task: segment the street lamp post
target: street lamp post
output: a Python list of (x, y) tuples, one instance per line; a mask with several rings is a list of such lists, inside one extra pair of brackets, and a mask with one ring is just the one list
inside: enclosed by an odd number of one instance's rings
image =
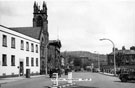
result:
[(115, 53), (115, 45), (113, 41), (109, 39), (105, 38), (101, 39), (100, 40), (100, 41), (105, 40), (106, 40), (110, 41), (113, 45), (114, 58), (114, 75), (116, 75), (116, 66)]

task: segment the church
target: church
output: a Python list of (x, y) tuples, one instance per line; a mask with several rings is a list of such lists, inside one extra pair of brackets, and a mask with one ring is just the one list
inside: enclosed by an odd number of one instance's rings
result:
[[(47, 52), (49, 51), (48, 48), (50, 42), (49, 41), (48, 25), (48, 21), (47, 16), (48, 18), (47, 11), (47, 6), (45, 2), (43, 2), (42, 7), (42, 9), (41, 10), (39, 5), (35, 2), (34, 1), (33, 10), (33, 27), (15, 27), (10, 28), (3, 25), (0, 25), (0, 65), (0, 77), (15, 76), (23, 76), (26, 74), (26, 70), (29, 69), (31, 75), (42, 74), (43, 74), (47, 73), (48, 65), (48, 56), (50, 56)], [(61, 45), (60, 40), (56, 40), (53, 46), (60, 46), (58, 47), (60, 50)], [(52, 42), (51, 43), (52, 45)], [(59, 54), (60, 56), (60, 53)]]

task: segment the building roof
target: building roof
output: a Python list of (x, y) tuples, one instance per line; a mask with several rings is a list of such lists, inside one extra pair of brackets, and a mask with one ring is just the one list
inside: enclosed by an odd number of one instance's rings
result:
[(50, 45), (58, 46), (60, 49), (61, 45), (61, 41), (59, 40), (49, 40), (49, 45)]
[[(135, 54), (135, 50), (117, 50), (116, 49), (115, 54), (121, 53), (126, 54)], [(115, 53), (113, 52), (108, 55), (113, 55)]]
[(41, 27), (16, 27), (14, 28), (9, 28), (12, 30), (20, 33), (25, 35), (39, 40), (40, 32), (41, 34)]

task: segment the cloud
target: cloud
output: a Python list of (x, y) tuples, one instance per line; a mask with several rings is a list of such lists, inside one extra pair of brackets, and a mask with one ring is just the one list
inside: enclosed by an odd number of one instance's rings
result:
[[(129, 47), (135, 44), (134, 39), (135, 41), (135, 28), (134, 24), (135, 18), (135, 1), (129, 0), (46, 0), (48, 9), (48, 28), (50, 39), (57, 39), (57, 35), (59, 34), (59, 38), (60, 38), (63, 45), (62, 50), (77, 50), (98, 51), (104, 53), (111, 53), (110, 48), (112, 48), (111, 44), (107, 42), (100, 42), (99, 39), (102, 38), (108, 38), (114, 41), (116, 45), (118, 48), (124, 45), (127, 47)], [(4, 1), (0, 2), (0, 23), (4, 22), (4, 24), (11, 26), (28, 26), (32, 24), (33, 12), (33, 6), (34, 0), (30, 1), (23, 1), (19, 2), (19, 1), (12, 2), (8, 1)], [(39, 4), (42, 5), (42, 1), (38, 0)], [(59, 28), (59, 32), (58, 34), (58, 30)]]
[[(67, 40), (72, 42), (68, 43), (70, 45), (68, 49), (79, 49), (79, 47), (82, 47), (82, 49), (87, 47), (89, 49), (95, 49), (92, 47), (97, 47), (99, 42), (97, 42), (100, 38), (104, 38), (104, 37), (108, 38), (112, 40), (116, 43), (116, 47), (120, 47), (124, 45), (128, 46), (128, 48), (131, 44), (135, 44), (134, 43), (133, 41), (135, 36), (134, 33), (135, 33), (133, 25), (135, 19), (134, 18), (134, 9), (135, 9), (133, 5), (131, 7), (130, 5), (131, 3), (123, 1), (100, 2), (92, 2), (91, 0), (91, 3), (84, 4), (84, 2), (82, 6), (82, 3), (74, 4), (74, 6), (69, 6), (72, 7), (68, 10), (62, 11), (60, 11), (65, 13), (58, 13), (60, 14), (58, 18), (63, 21), (62, 26), (63, 24), (65, 28), (62, 28), (62, 30), (66, 30), (66, 28), (71, 28), (71, 31), (65, 31), (66, 33), (67, 34), (71, 32), (75, 33), (73, 35), (69, 35), (73, 37), (71, 37), (64, 35), (69, 38)], [(83, 36), (84, 39), (77, 37), (77, 39), (75, 39), (75, 37), (77, 34), (78, 32), (78, 35)], [(76, 30), (76, 29), (81, 30), (83, 30), (83, 32), (81, 33)], [(68, 14), (64, 11), (68, 11), (69, 12)], [(111, 46), (110, 42), (108, 45)], [(65, 42), (66, 40), (67, 38), (65, 38)], [(128, 43), (125, 41), (129, 41)], [(76, 32), (76, 33), (74, 32), (75, 30)], [(82, 35), (83, 34), (85, 35)], [(77, 45), (74, 45), (75, 44)], [(74, 46), (76, 47), (73, 47)]]

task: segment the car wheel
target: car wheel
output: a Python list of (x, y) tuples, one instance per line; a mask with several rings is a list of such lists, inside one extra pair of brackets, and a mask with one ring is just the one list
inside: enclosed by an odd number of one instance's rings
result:
[(127, 81), (126, 78), (121, 78), (121, 82), (126, 82)]

